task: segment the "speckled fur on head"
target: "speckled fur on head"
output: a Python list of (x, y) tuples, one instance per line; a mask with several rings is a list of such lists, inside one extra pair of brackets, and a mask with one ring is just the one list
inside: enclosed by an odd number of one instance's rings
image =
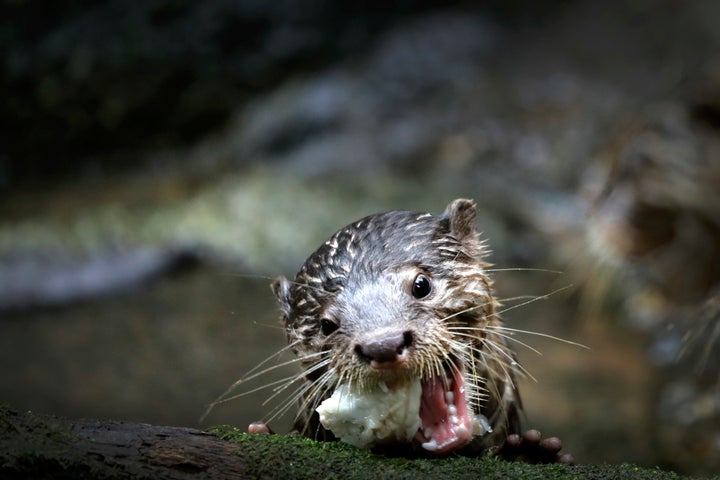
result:
[[(274, 282), (273, 290), (281, 306), (287, 339), (303, 365), (305, 382), (299, 394), (300, 408), (295, 427), (306, 435), (328, 439), (334, 437), (319, 424), (315, 409), (341, 383), (372, 387), (382, 380), (389, 383), (408, 375), (419, 379), (441, 374), (446, 382), (452, 371), (461, 372), (465, 382), (468, 407), (472, 413), (485, 415), (493, 431), (472, 442), (474, 451), (502, 444), (508, 433), (519, 433), (521, 404), (515, 377), (515, 356), (497, 330), (501, 325), (485, 259), (487, 250), (475, 227), (476, 210), (473, 201), (459, 199), (450, 203), (442, 215), (397, 211), (368, 216), (338, 231), (308, 258), (293, 281), (281, 277)], [(395, 368), (370, 368), (373, 360), (363, 353), (386, 348), (389, 341), (403, 357), (402, 364)], [(414, 297), (413, 284), (422, 275), (431, 283), (430, 292), (421, 298)]]

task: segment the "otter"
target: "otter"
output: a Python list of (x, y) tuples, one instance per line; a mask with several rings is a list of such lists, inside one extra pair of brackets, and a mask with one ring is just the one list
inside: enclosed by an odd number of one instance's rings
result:
[[(543, 439), (537, 430), (521, 431), (522, 403), (516, 379), (519, 369), (515, 354), (506, 342), (486, 258), (488, 249), (475, 227), (476, 209), (472, 200), (459, 199), (452, 201), (441, 215), (403, 211), (394, 211), (367, 216), (339, 230), (307, 258), (293, 281), (279, 276), (271, 286), (280, 306), (288, 344), (303, 367), (303, 384), (298, 391), (299, 409), (294, 426), (298, 433), (317, 439), (346, 441), (382, 452), (395, 451), (424, 455), (462, 454), (471, 456), (490, 451), (508, 458), (522, 458), (529, 461), (573, 463), (572, 455), (560, 453), (562, 445), (556, 437)], [(249, 428), (250, 433), (271, 433), (266, 423), (253, 423)], [(348, 429), (348, 421), (364, 435)], [(375, 425), (369, 434), (367, 421)], [(406, 405), (413, 411), (402, 412)]]

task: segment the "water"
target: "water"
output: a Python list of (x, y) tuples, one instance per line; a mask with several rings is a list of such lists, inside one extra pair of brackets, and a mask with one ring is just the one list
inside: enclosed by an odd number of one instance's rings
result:
[[(206, 405), (257, 362), (282, 346), (284, 342), (268, 280), (250, 279), (209, 268), (199, 268), (145, 284), (130, 292), (88, 301), (67, 307), (6, 315), (0, 325), (0, 374), (4, 380), (0, 386), (0, 398), (19, 408), (73, 417), (92, 417), (196, 427)], [(262, 417), (260, 404), (264, 395), (252, 395), (216, 410), (206, 421), (210, 424), (228, 423), (241, 425)]]

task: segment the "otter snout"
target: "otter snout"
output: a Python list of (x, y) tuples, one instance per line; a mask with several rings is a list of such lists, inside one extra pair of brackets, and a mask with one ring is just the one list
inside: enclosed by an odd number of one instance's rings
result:
[(408, 330), (403, 331), (393, 330), (380, 330), (372, 333), (355, 343), (355, 352), (358, 358), (362, 361), (368, 363), (374, 368), (380, 369), (389, 368), (393, 368), (401, 364), (406, 360), (409, 347), (413, 344), (414, 334)]

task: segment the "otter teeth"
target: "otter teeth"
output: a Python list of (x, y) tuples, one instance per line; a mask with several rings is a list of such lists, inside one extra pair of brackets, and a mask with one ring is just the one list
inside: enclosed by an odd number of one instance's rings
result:
[(448, 420), (450, 424), (450, 427), (455, 437), (447, 440), (447, 441), (440, 443), (434, 438), (432, 436), (434, 429), (430, 427), (423, 428), (423, 434), (426, 438), (433, 438), (430, 440), (421, 444), (424, 449), (432, 452), (440, 450), (456, 442), (457, 438), (467, 436), (469, 432), (458, 416), (458, 411), (457, 407), (454, 403), (454, 395), (452, 391), (448, 391), (444, 393), (447, 404)]
[(422, 400), (420, 406), (420, 417), (422, 425), (416, 436), (416, 440), (424, 450), (437, 454), (446, 453), (461, 448), (472, 440), (474, 432), (482, 429), (475, 426), (477, 422), (472, 416), (466, 400), (465, 383), (461, 367), (448, 369), (449, 378), (438, 375), (422, 380)]

